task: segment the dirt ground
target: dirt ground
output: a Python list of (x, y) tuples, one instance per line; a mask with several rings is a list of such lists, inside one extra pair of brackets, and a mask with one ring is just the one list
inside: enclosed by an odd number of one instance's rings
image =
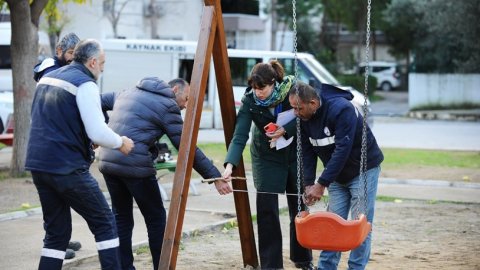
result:
[[(373, 243), (371, 259), (367, 269), (480, 269), (480, 204), (469, 204), (417, 201), (398, 201), (393, 202), (377, 201), (373, 233)], [(176, 269), (243, 269), (243, 265), (238, 231), (236, 227), (182, 239)], [(18, 179), (0, 179), (0, 213), (21, 209), (23, 204), (39, 207), (38, 196), (30, 177)], [(408, 171), (383, 170), (382, 177), (405, 179), (428, 179), (480, 183), (480, 170), (429, 168), (419, 167)], [(149, 250), (142, 249), (135, 257), (135, 267), (140, 270), (153, 269)], [(86, 270), (99, 269), (99, 263), (95, 257), (75, 265), (68, 265), (63, 269)], [(288, 258), (288, 237), (284, 237), (284, 269), (294, 269)], [(288, 220), (286, 215), (282, 215), (283, 233), (287, 236)], [(349, 253), (343, 253), (340, 269), (346, 269), (346, 259)], [(92, 166), (92, 172), (97, 178), (101, 179), (97, 169)], [(314, 251), (314, 263), (317, 263), (319, 251)], [(100, 180), (99, 185), (104, 188), (104, 181)], [(172, 176), (167, 175), (165, 181)]]
[[(453, 270), (466, 269), (480, 269), (480, 204), (431, 203), (423, 201), (407, 201), (385, 202), (379, 201), (377, 204), (373, 229), (373, 244), (371, 257), (367, 269), (389, 270), (398, 269), (449, 269)], [(182, 270), (195, 269), (221, 270), (228, 269), (244, 269), (242, 259), (238, 228), (226, 229), (182, 239), (178, 255), (176, 269)], [(147, 270), (152, 268), (152, 262), (148, 250), (135, 255), (135, 265), (138, 270)], [(100, 269), (97, 260), (89, 260), (75, 266), (70, 266), (65, 269), (74, 270)], [(288, 237), (284, 237), (284, 269), (295, 269), (293, 265), (288, 258)], [(288, 219), (285, 213), (281, 218), (284, 236), (288, 230)], [(346, 262), (349, 252), (343, 253), (339, 269), (347, 269)], [(314, 263), (317, 264), (319, 251), (313, 251)]]

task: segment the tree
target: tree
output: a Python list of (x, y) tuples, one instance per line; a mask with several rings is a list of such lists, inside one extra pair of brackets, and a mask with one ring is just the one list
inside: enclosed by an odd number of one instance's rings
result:
[[(32, 70), (38, 59), (38, 48), (39, 38), (38, 34), (40, 17), (49, 0), (0, 0), (0, 7), (4, 7), (6, 3), (10, 11), (11, 25), (11, 44), (12, 72), (14, 104), (15, 134), (10, 172), (10, 176), (17, 177), (25, 174), (26, 149), (29, 137), (30, 127), (30, 120), (31, 106), (35, 89), (35, 82), (32, 75)], [(64, 2), (72, 1), (77, 2), (85, 2), (85, 0), (64, 0)], [(50, 0), (56, 4), (58, 0)]]
[(480, 72), (480, 44), (477, 39), (480, 35), (480, 5), (478, 0), (451, 1), (445, 0), (438, 0), (436, 1), (424, 1), (420, 7), (423, 14), (420, 24), (425, 34), (419, 35), (415, 47), (415, 63), (418, 71), (423, 72), (454, 73), (476, 73)]
[(114, 34), (114, 38), (118, 38), (119, 37), (118, 32), (118, 25), (122, 12), (129, 0), (122, 0), (123, 2), (119, 5), (121, 6), (117, 6), (117, 0), (103, 0), (104, 9), (105, 15), (110, 22), (112, 26), (112, 29)]
[[(278, 27), (282, 27), (282, 33), (285, 33), (288, 29), (293, 30), (292, 26), (293, 24), (293, 8), (291, 0), (271, 0), (271, 3), (265, 12), (272, 14), (272, 26), (272, 50), (276, 49), (275, 33), (279, 30)], [(309, 1), (297, 1), (296, 5), (297, 30), (299, 37), (302, 32), (311, 34), (312, 28), (310, 24), (307, 30), (300, 25), (307, 25), (309, 20), (311, 20), (312, 16), (317, 16), (321, 11), (320, 0), (313, 0)], [(311, 43), (317, 43), (318, 46), (318, 39), (314, 37), (318, 34), (318, 30), (313, 38), (311, 37), (305, 41), (309, 43), (306, 47), (316, 47), (315, 45), (311, 45)], [(299, 50), (303, 50), (303, 43), (299, 45)], [(284, 46), (280, 43), (279, 47), (280, 49)]]
[[(38, 28), (40, 15), (49, 0), (4, 0), (9, 7), (11, 19), (11, 47), (12, 69), (13, 83), (14, 103), (15, 137), (13, 147), (12, 161), (10, 168), (10, 174), (15, 177), (22, 176), (25, 172), (26, 148), (28, 140), (30, 127), (30, 117), (31, 105), (35, 88), (35, 82), (32, 76), (32, 68), (36, 64), (38, 51)], [(0, 3), (3, 7), (3, 0)]]
[(422, 33), (420, 22), (423, 15), (419, 10), (419, 5), (417, 0), (393, 0), (387, 7), (383, 13), (383, 16), (386, 23), (382, 27), (387, 39), (387, 41), (390, 46), (390, 53), (396, 56), (405, 58), (408, 68), (410, 65), (410, 54), (416, 43), (416, 41)]
[[(56, 44), (60, 37), (60, 35), (63, 29), (69, 22), (69, 18), (65, 16), (65, 12), (58, 8), (58, 4), (59, 0), (49, 0), (44, 10), (46, 19), (48, 25), (47, 28), (47, 32), (49, 36), (50, 48), (53, 55), (55, 51)], [(62, 0), (63, 3), (71, 2), (75, 3), (80, 4), (86, 3), (87, 0)]]

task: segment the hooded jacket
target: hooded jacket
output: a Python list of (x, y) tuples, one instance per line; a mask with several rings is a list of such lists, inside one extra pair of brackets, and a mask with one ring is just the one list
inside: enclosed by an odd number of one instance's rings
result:
[(41, 62), (36, 65), (35, 66), (33, 70), (34, 77), (34, 80), (38, 82), (44, 75), (48, 73), (66, 65), (68, 63), (62, 60), (61, 60), (56, 56), (53, 57), (55, 58), (47, 58), (45, 59)]
[[(344, 184), (349, 182), (354, 178), (359, 175), (362, 138), (363, 119), (362, 115), (349, 101), (353, 99), (353, 95), (349, 92), (327, 84), (322, 84), (321, 89), (315, 89), (321, 100), (321, 106), (308, 121), (302, 121), (301, 125), (302, 133), (302, 148), (303, 152), (305, 184), (310, 185), (314, 183), (317, 164), (317, 156), (323, 162), (324, 169), (321, 175), (318, 179), (319, 183), (327, 187), (334, 181)], [(367, 170), (380, 165), (384, 157), (369, 127), (367, 125)]]
[[(154, 143), (165, 134), (168, 136), (175, 148), (179, 148), (183, 123), (179, 107), (176, 102), (174, 92), (167, 83), (155, 77), (148, 77), (141, 80), (135, 88), (126, 91), (102, 94), (102, 107), (103, 111), (111, 110), (108, 126), (120, 135), (129, 137), (133, 140), (135, 145), (132, 151), (126, 156), (117, 151), (101, 147), (99, 154), (99, 168), (101, 173), (131, 178), (144, 178), (156, 175), (156, 171), (153, 163)], [(196, 148), (195, 157), (193, 167), (203, 178), (212, 178), (221, 176), (220, 172), (200, 150)]]

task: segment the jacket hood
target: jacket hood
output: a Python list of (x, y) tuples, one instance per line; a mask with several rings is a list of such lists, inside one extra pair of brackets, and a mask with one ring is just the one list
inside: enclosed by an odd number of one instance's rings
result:
[(145, 77), (137, 83), (136, 88), (146, 91), (150, 92), (171, 98), (174, 98), (175, 96), (172, 89), (171, 88), (166, 82), (162, 80), (157, 77)]
[(327, 100), (333, 98), (341, 97), (346, 99), (348, 100), (352, 100), (353, 98), (353, 94), (349, 91), (341, 89), (332, 85), (326, 84), (322, 84), (321, 88), (319, 91), (317, 88), (317, 93), (321, 94), (319, 95), (321, 96)]

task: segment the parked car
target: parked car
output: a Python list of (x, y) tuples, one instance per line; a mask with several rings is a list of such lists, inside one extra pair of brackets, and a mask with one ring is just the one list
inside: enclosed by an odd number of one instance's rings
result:
[(9, 126), (9, 122), (13, 120), (13, 92), (9, 91), (2, 91), (4, 92), (0, 92), (0, 134), (6, 132), (7, 127)]
[[(370, 69), (369, 67), (370, 75), (375, 77), (377, 80), (377, 88), (378, 88), (384, 91), (391, 91), (392, 89), (400, 87), (401, 83), (400, 69), (397, 63), (392, 62), (380, 61), (373, 61), (369, 63)], [(363, 75), (365, 71), (365, 63), (361, 63), (358, 67), (358, 71), (357, 71), (359, 75)]]

